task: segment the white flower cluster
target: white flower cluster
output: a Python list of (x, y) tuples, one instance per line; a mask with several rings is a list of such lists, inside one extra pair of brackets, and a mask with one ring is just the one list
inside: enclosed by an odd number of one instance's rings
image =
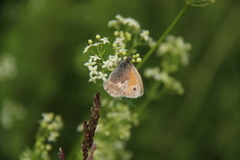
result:
[(169, 75), (168, 72), (164, 71), (160, 71), (160, 68), (158, 67), (154, 67), (156, 68), (146, 68), (144, 72), (144, 76), (148, 78), (152, 78), (157, 81), (162, 82), (162, 84), (163, 84), (165, 88), (167, 88), (176, 92), (180, 95), (184, 93), (184, 89), (179, 81)]
[(47, 138), (48, 142), (55, 142), (57, 138), (59, 135), (59, 130), (61, 130), (63, 126), (63, 124), (61, 116), (57, 115), (56, 116), (52, 113), (43, 113), (42, 115), (43, 119), (41, 120), (40, 121), (40, 129), (45, 130), (49, 133), (48, 137)]
[(183, 38), (181, 37), (176, 37), (172, 35), (170, 35), (166, 37), (166, 42), (162, 43), (161, 44), (158, 49), (158, 52), (157, 52), (159, 56), (164, 56), (166, 54), (171, 54), (171, 55), (176, 57), (183, 65), (188, 65), (188, 51), (192, 48), (190, 43), (184, 42)]
[(35, 144), (33, 148), (34, 149), (28, 149), (23, 152), (18, 159), (23, 160), (40, 159), (49, 160), (51, 159), (49, 155), (49, 151), (52, 149), (52, 145), (49, 143), (46, 142), (55, 142), (57, 138), (58, 136), (59, 138), (59, 132), (62, 128), (63, 126), (62, 118), (58, 115), (55, 116), (53, 113), (43, 113), (42, 115), (43, 119), (38, 122), (40, 122), (40, 126), (38, 131)]
[(160, 81), (162, 77), (161, 75), (160, 68), (159, 67), (156, 67), (152, 68), (146, 68), (144, 72), (144, 76), (147, 78), (152, 78), (157, 81)]
[[(102, 37), (100, 35), (96, 35), (96, 39), (99, 41), (95, 43), (91, 40), (92, 39), (88, 40), (89, 45), (85, 47), (83, 53), (86, 53), (90, 51), (93, 52), (94, 56), (90, 56), (89, 61), (83, 64), (86, 66), (87, 66), (90, 72), (89, 73), (89, 78), (90, 76), (89, 82), (94, 82), (95, 84), (97, 79), (103, 79), (101, 80), (105, 81), (108, 74), (106, 74), (100, 71), (99, 66), (98, 66), (101, 61), (104, 63), (102, 56), (104, 54), (104, 50), (102, 50), (103, 45), (107, 44), (111, 44), (110, 43), (107, 37), (100, 38)], [(96, 51), (98, 52), (94, 52), (93, 48), (94, 49), (98, 50)], [(105, 67), (108, 68), (109, 68), (109, 66)]]
[(131, 27), (136, 30), (140, 29), (140, 25), (135, 19), (128, 17), (130, 18), (125, 18), (120, 15), (117, 15), (115, 16), (116, 20), (113, 20), (109, 21), (108, 25), (109, 27), (113, 27), (117, 28), (119, 27), (119, 23), (122, 23), (123, 25)]
[(140, 37), (142, 38), (148, 43), (149, 47), (153, 47), (154, 46), (156, 42), (154, 41), (152, 37), (149, 36), (149, 33), (151, 33), (147, 30), (142, 30), (141, 34), (140, 32)]
[[(94, 153), (94, 158), (99, 159), (97, 160), (112, 159), (130, 159), (131, 155), (131, 153), (125, 150), (125, 142), (130, 139), (131, 133), (131, 129), (133, 126), (138, 124), (138, 120), (137, 115), (132, 113), (129, 107), (121, 102), (115, 103), (114, 100), (109, 101), (103, 98), (102, 102), (102, 106), (106, 107), (105, 109), (109, 111), (99, 119), (99, 121), (94, 141), (97, 145), (97, 149)], [(106, 151), (106, 147), (108, 148)]]
[[(114, 43), (112, 43), (116, 46), (121, 47), (126, 47), (127, 42), (132, 40), (133, 38), (131, 37), (140, 37), (137, 41), (138, 44), (145, 42), (148, 46), (152, 47), (156, 42), (149, 36), (149, 31), (147, 30), (141, 29), (140, 25), (135, 19), (131, 18), (125, 18), (120, 15), (115, 16), (116, 20), (111, 20), (108, 24), (109, 27), (112, 27), (116, 29), (117, 31), (114, 32), (114, 36), (116, 36), (116, 39)], [(126, 31), (122, 30), (120, 30), (124, 27)]]
[(121, 58), (120, 58), (116, 55), (109, 55), (108, 60), (104, 61), (102, 67), (102, 68), (106, 68), (111, 71), (115, 68), (113, 67), (116, 67), (118, 62), (122, 61), (121, 60)]
[(100, 71), (98, 71), (98, 69), (97, 60), (101, 60), (101, 58), (96, 55), (94, 56), (90, 56), (89, 61), (84, 64), (84, 65), (88, 67), (89, 71), (90, 71), (89, 74), (90, 77), (89, 82), (96, 82), (97, 79), (102, 79), (104, 81), (107, 79), (105, 78), (109, 75), (103, 73)]
[[(88, 40), (89, 45), (84, 49), (83, 53), (90, 52), (90, 51), (93, 52), (94, 55), (89, 57), (89, 58), (88, 62), (84, 63), (85, 66), (88, 67), (89, 73), (89, 78), (90, 76), (89, 82), (94, 82), (95, 84), (97, 80), (107, 81), (106, 80), (108, 74), (104, 72), (109, 71), (113, 71), (116, 66), (117, 68), (118, 62), (127, 57), (127, 52), (128, 50), (124, 48), (124, 43), (120, 42), (121, 41), (117, 42), (117, 37), (113, 45), (114, 53), (114, 55), (108, 55), (107, 59), (105, 61), (103, 57), (104, 52), (103, 48), (102, 48), (104, 44), (108, 44), (110, 43), (106, 37), (102, 38), (101, 37), (100, 35), (96, 35), (96, 40), (97, 38), (100, 42), (95, 43), (94, 44), (92, 40)], [(137, 54), (132, 55), (132, 62), (141, 62), (141, 59), (139, 53), (135, 53)], [(97, 52), (94, 52), (94, 47), (97, 47)]]
[(180, 82), (169, 75), (171, 73), (177, 71), (180, 65), (187, 65), (189, 56), (188, 57), (188, 52), (191, 48), (191, 44), (187, 43), (185, 43), (182, 37), (177, 37), (170, 35), (166, 37), (166, 42), (162, 43), (159, 47), (157, 53), (157, 55), (161, 57), (160, 65), (161, 69), (161, 71), (159, 67), (145, 69), (144, 73), (145, 77), (149, 78), (153, 78), (156, 82), (157, 81), (161, 82), (164, 86), (164, 87), (174, 91), (178, 93), (179, 94), (183, 94), (184, 90)]
[(116, 29), (114, 32), (115, 39), (112, 44), (114, 52), (109, 54), (106, 57), (104, 46), (106, 44), (110, 44), (108, 38), (104, 37), (103, 38), (99, 35), (96, 35), (97, 42), (95, 44), (92, 39), (88, 40), (89, 45), (85, 47), (83, 53), (91, 52), (93, 54), (89, 59), (84, 65), (89, 68), (89, 78), (90, 76), (89, 82), (94, 82), (94, 84), (98, 80), (106, 81), (108, 74), (105, 72), (112, 71), (117, 67), (118, 63), (123, 59), (130, 56), (132, 60), (132, 63), (136, 62), (140, 63), (142, 60), (137, 52), (136, 47), (142, 45), (152, 46), (156, 43), (149, 35), (149, 31), (141, 29), (140, 25), (135, 19), (131, 18), (125, 18), (119, 15), (117, 15), (115, 20), (111, 20), (107, 25)]

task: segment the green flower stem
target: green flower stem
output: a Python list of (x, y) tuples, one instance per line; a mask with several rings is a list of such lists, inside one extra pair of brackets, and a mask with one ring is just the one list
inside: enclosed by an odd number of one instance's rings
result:
[(143, 59), (142, 62), (137, 65), (137, 69), (139, 69), (148, 59), (158, 47), (160, 44), (169, 33), (173, 28), (176, 24), (180, 18), (186, 10), (188, 6), (189, 5), (185, 5), (174, 20), (173, 21), (171, 24), (163, 34), (152, 48), (151, 48)]
[[(171, 24), (159, 39), (156, 43), (149, 51), (144, 58), (141, 63), (140, 62), (137, 66), (138, 69), (144, 64), (157, 48), (163, 40), (166, 37), (176, 24), (180, 18), (186, 10), (188, 6), (189, 5), (185, 5)], [(165, 93), (165, 89), (161, 90), (159, 94), (158, 91), (158, 90), (161, 85), (161, 82), (156, 82), (151, 88), (149, 92), (148, 93), (147, 97), (146, 97), (138, 108), (138, 109), (137, 113), (139, 114), (149, 105), (152, 100), (156, 98), (156, 94), (158, 97)]]

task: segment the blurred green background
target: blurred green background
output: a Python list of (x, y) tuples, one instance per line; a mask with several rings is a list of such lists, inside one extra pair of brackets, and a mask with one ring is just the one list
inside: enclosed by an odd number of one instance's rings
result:
[[(93, 94), (100, 90), (103, 97), (107, 95), (100, 86), (88, 82), (88, 69), (83, 65), (88, 59), (88, 55), (82, 55), (83, 48), (87, 45), (87, 40), (98, 34), (108, 37), (112, 40), (112, 29), (107, 28), (108, 21), (113, 19), (117, 13), (125, 17), (132, 17), (139, 21), (142, 28), (150, 30), (150, 35), (156, 40), (160, 37), (184, 5), (184, 0), (135, 0), (127, 1), (107, 0), (103, 1), (95, 0), (26, 0), (12, 1), (2, 0), (0, 4), (0, 58), (8, 57), (14, 65), (12, 71), (12, 75), (0, 79), (0, 110), (1, 114), (0, 137), (0, 159), (9, 160), (16, 160), (25, 147), (33, 145), (38, 122), (42, 112), (53, 112), (61, 115), (64, 121), (64, 129), (58, 141), (54, 146), (52, 155), (57, 159), (57, 153), (59, 146), (63, 147), (65, 152), (69, 153), (79, 135), (76, 131), (77, 125), (89, 117), (92, 104)], [(181, 81), (185, 89), (185, 94), (181, 96), (173, 95), (165, 95), (151, 103), (140, 117), (140, 125), (132, 130), (131, 140), (127, 144), (127, 148), (133, 152), (132, 160), (143, 160), (147, 159), (156, 160), (162, 159), (167, 160), (240, 160), (240, 38), (240, 0), (217, 0), (214, 4), (201, 8), (189, 7), (170, 34), (181, 36), (193, 46), (190, 52), (190, 62), (189, 66), (181, 70), (173, 76)], [(142, 75), (144, 67), (154, 67), (151, 63), (157, 63), (153, 55), (149, 60), (139, 71)], [(146, 90), (151, 85), (149, 81), (143, 78)], [(141, 98), (135, 100), (136, 104), (141, 102)]]

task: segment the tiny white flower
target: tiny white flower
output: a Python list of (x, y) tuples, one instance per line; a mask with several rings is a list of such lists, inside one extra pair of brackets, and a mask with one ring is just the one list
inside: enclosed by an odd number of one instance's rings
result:
[(93, 82), (96, 83), (96, 81), (97, 77), (95, 75), (93, 78), (92, 76), (89, 80), (89, 82)]
[(112, 20), (108, 22), (108, 27), (117, 27), (118, 21), (116, 20)]
[(125, 24), (126, 26), (126, 24), (134, 28), (135, 29), (140, 29), (140, 25), (135, 19), (131, 18), (125, 18), (123, 22), (123, 24)]
[(155, 42), (152, 37), (149, 37), (148, 44), (151, 48), (152, 47), (156, 44), (156, 40)]
[(185, 48), (185, 45), (182, 37), (178, 37), (177, 36), (176, 40), (175, 44), (176, 42), (176, 47), (177, 47), (182, 50), (186, 49)]
[(109, 55), (109, 60), (114, 61), (118, 61), (119, 57), (118, 59), (118, 56), (114, 55)]
[(114, 63), (113, 65), (113, 62), (110, 61), (108, 64), (108, 67), (113, 67)]
[(89, 52), (88, 51), (91, 46), (92, 45), (89, 45), (85, 47), (83, 51), (83, 53)]
[(60, 130), (63, 126), (62, 120), (58, 121), (57, 123), (56, 118), (55, 116), (55, 121), (51, 124), (53, 125), (51, 125), (54, 130)]
[(98, 75), (97, 68), (99, 67), (97, 65), (93, 67), (91, 66), (88, 67), (90, 71), (89, 76), (92, 77), (94, 75)]
[[(116, 15), (116, 17), (114, 17), (118, 20), (117, 21), (125, 25), (127, 25), (133, 27), (135, 29), (140, 29), (140, 25), (135, 19), (131, 18), (125, 18), (120, 15)], [(111, 23), (113, 23), (112, 21)]]
[(115, 42), (114, 40), (113, 45), (117, 46), (115, 47), (119, 46), (125, 48), (125, 43), (124, 42), (125, 38), (123, 37), (119, 38), (121, 37), (116, 37)]
[(148, 78), (152, 78), (156, 80), (157, 81), (161, 80), (162, 76), (159, 68), (157, 67), (153, 68), (149, 68), (145, 69), (144, 75)]
[(43, 120), (43, 121), (47, 122), (51, 122), (53, 120), (54, 116), (54, 114), (52, 113), (44, 113), (42, 114)]
[(104, 37), (99, 40), (103, 42), (103, 44), (109, 43), (108, 44), (110, 43), (107, 37)]
[(169, 52), (169, 45), (168, 45), (164, 43), (163, 43), (159, 46), (158, 51), (159, 55), (162, 55), (168, 52)]
[(103, 79), (101, 80), (106, 81), (106, 76), (107, 78), (108, 74), (103, 74), (102, 72), (98, 72), (99, 76), (98, 75), (98, 79)]
[(168, 74), (168, 73), (164, 71), (162, 72), (161, 73), (161, 81), (162, 79), (163, 83), (167, 84), (170, 82), (168, 81), (172, 81), (169, 79), (171, 79)]
[(124, 18), (120, 15), (119, 14), (114, 17), (119, 21), (122, 22), (124, 21)]
[(94, 72), (97, 71), (98, 66), (97, 65), (95, 66), (90, 66), (88, 67), (90, 71)]
[(105, 60), (107, 61), (103, 61), (102, 69), (103, 68), (107, 68), (109, 63), (109, 60)]
[(102, 68), (107, 68), (108, 70), (112, 70), (114, 66), (115, 67), (116, 67), (118, 62), (122, 59), (118, 58), (118, 56), (116, 55), (109, 55), (109, 56), (108, 60), (104, 61), (103, 62)]
[(47, 128), (49, 129), (47, 130), (54, 130), (54, 126), (53, 123), (49, 123), (51, 124), (48, 124)]
[(91, 59), (93, 59), (93, 61), (100, 60), (102, 59), (96, 55), (93, 56), (90, 56)]
[(50, 132), (50, 136), (48, 137), (48, 141), (51, 142), (55, 142), (57, 138), (59, 135), (59, 133), (57, 132)]
[(127, 49), (123, 48), (119, 48), (121, 49), (117, 49), (116, 52), (120, 54), (126, 55)]
[(175, 41), (175, 36), (171, 35), (169, 35), (166, 37), (166, 41), (171, 42)]
[(88, 62), (84, 63), (84, 65), (88, 67), (91, 66), (95, 65), (96, 63), (96, 61), (95, 63), (91, 57)]
[(150, 37), (149, 36), (149, 31), (147, 30), (143, 30), (140, 34), (141, 37), (146, 41), (148, 41)]

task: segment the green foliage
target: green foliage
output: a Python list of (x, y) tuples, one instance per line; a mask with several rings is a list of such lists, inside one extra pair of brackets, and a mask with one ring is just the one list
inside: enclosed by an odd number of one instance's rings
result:
[[(45, 112), (52, 112), (62, 116), (64, 121), (64, 127), (58, 140), (48, 153), (50, 159), (57, 159), (58, 148), (62, 147), (67, 158), (74, 159), (74, 154), (80, 153), (80, 147), (83, 134), (76, 131), (76, 126), (89, 117), (89, 111), (92, 104), (92, 96), (99, 89), (103, 98), (108, 96), (101, 86), (88, 82), (89, 76), (89, 71), (83, 64), (88, 61), (89, 57), (81, 53), (87, 40), (98, 33), (105, 36), (112, 35), (112, 30), (107, 28), (107, 22), (118, 14), (138, 20), (142, 28), (148, 28), (153, 39), (158, 39), (177, 15), (184, 5), (183, 1), (172, 0), (166, 1), (145, 0), (117, 1), (108, 0), (104, 1), (68, 1), (64, 0), (52, 1), (41, 1), (30, 0), (17, 2), (9, 1), (1, 2), (0, 33), (0, 135), (0, 159), (9, 160), (16, 160), (23, 151), (30, 154), (34, 149), (39, 117)], [(94, 153), (97, 157), (109, 155), (109, 159), (120, 154), (122, 159), (132, 157), (131, 159), (176, 159), (180, 160), (201, 159), (238, 160), (240, 156), (239, 151), (240, 123), (239, 97), (240, 93), (239, 54), (240, 21), (238, 20), (240, 14), (239, 1), (231, 0), (223, 0), (205, 7), (197, 8), (189, 6), (178, 22), (170, 33), (182, 37), (192, 44), (191, 56), (187, 68), (178, 68), (176, 72), (172, 72), (171, 77), (181, 81), (184, 91), (182, 96), (172, 95), (165, 95), (166, 90), (158, 90), (162, 83), (155, 83), (157, 78), (152, 74), (152, 79), (145, 78), (145, 69), (150, 68), (153, 73), (161, 73), (162, 68), (154, 70), (154, 68), (159, 66), (162, 59), (153, 53), (148, 59), (147, 54), (148, 48), (139, 46), (138, 51), (146, 61), (139, 67), (139, 71), (143, 78), (146, 94), (141, 98), (131, 101), (122, 101), (117, 105), (104, 105), (110, 100), (103, 99), (103, 106), (101, 112), (99, 129), (96, 133), (96, 141), (99, 145)], [(201, 6), (214, 1), (193, 1), (194, 5)], [(176, 71), (176, 67), (171, 64), (163, 64), (165, 68)], [(104, 53), (111, 54), (111, 46)], [(115, 37), (109, 36), (111, 43)], [(161, 44), (168, 42), (162, 39)], [(172, 63), (180, 59), (172, 59)], [(107, 146), (104, 142), (109, 142)]]

